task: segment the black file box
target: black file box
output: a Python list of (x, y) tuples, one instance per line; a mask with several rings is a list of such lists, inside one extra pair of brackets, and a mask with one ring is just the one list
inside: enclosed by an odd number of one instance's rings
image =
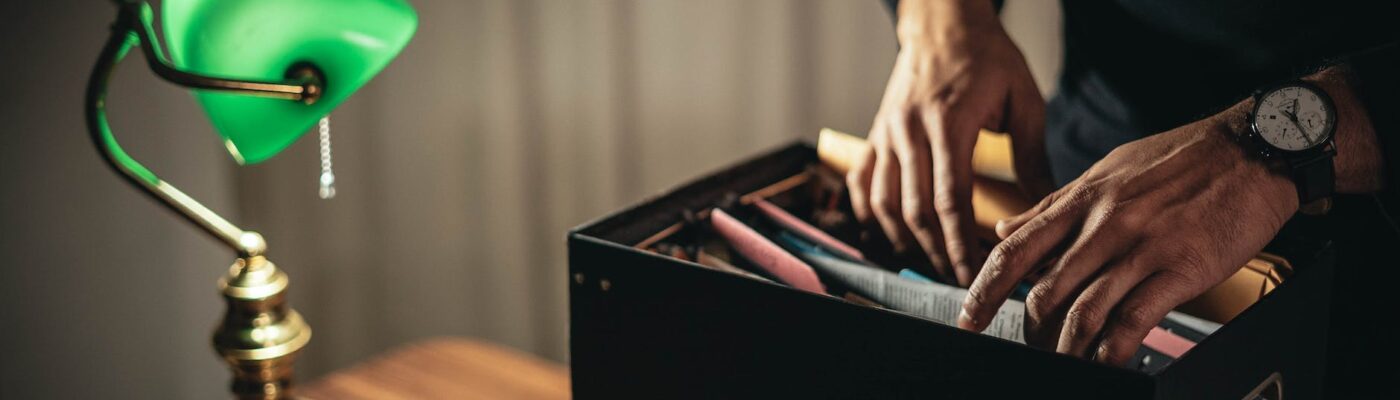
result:
[(688, 212), (713, 206), (732, 193), (748, 193), (804, 171), (818, 161), (814, 148), (800, 142), (704, 177), (622, 211), (574, 229), (569, 235), (570, 336), (573, 392), (577, 398), (1004, 398), (1239, 399), (1276, 381), (1289, 400), (1321, 397), (1332, 270), (1328, 257), (1292, 261), (1297, 272), (1268, 295), (1164, 369), (1152, 374), (1099, 364), (961, 330), (897, 312), (865, 306), (705, 268), (696, 264), (633, 248), (635, 244), (683, 220)]

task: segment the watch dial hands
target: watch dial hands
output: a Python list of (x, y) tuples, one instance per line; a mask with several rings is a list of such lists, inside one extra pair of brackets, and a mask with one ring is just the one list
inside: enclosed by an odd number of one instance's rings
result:
[(1298, 99), (1294, 98), (1291, 103), (1291, 107), (1280, 109), (1280, 113), (1284, 114), (1299, 132), (1299, 136), (1300, 134), (1310, 147), (1316, 145), (1315, 141), (1302, 126), (1299, 121), (1297, 115), (1298, 103)]
[(1264, 94), (1257, 96), (1251, 121), (1253, 133), (1270, 146), (1282, 152), (1300, 152), (1326, 144), (1330, 141), (1335, 122), (1332, 107), (1323, 94), (1304, 85), (1275, 88)]

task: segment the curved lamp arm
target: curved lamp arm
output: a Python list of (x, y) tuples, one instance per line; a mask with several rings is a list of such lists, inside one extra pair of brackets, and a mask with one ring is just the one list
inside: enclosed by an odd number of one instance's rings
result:
[(97, 149), (109, 166), (131, 183), (245, 257), (261, 255), (266, 249), (265, 241), (259, 234), (241, 229), (160, 178), (125, 152), (113, 136), (105, 115), (105, 96), (110, 77), (117, 64), (122, 61), (133, 46), (141, 46), (151, 69), (164, 79), (179, 85), (199, 89), (224, 90), (260, 96), (308, 102), (314, 101), (321, 91), (320, 75), (308, 68), (301, 78), (290, 82), (261, 82), (203, 76), (178, 70), (167, 62), (161, 52), (150, 27), (151, 11), (146, 3), (123, 0), (119, 2), (118, 17), (90, 77), (85, 98), (85, 117), (90, 136)]

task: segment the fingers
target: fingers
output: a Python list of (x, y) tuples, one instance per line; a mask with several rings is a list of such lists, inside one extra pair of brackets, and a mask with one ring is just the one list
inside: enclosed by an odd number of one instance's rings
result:
[(1005, 239), (1013, 233), (1032, 218), (1042, 213), (1054, 204), (1060, 192), (1071, 188), (1074, 183), (1059, 191), (1053, 192), (1041, 199), (1038, 203), (1027, 210), (1017, 215), (998, 221), (995, 227), (995, 231), (999, 238)]
[(1151, 328), (1157, 325), (1173, 307), (1185, 301), (1191, 292), (1183, 289), (1188, 286), (1177, 275), (1158, 272), (1149, 276), (1133, 289), (1129, 293), (1108, 318), (1100, 341), (1094, 353), (1094, 360), (1111, 365), (1123, 365), (1133, 356)]
[(959, 319), (959, 326), (969, 330), (979, 331), (983, 330), (1018, 283), (1056, 247), (1065, 240), (1071, 229), (1075, 227), (1075, 218), (1067, 215), (1068, 207), (1055, 207), (1038, 215), (996, 246), (991, 253), (985, 265), (972, 284), (963, 305), (963, 314)]
[(901, 173), (896, 155), (891, 149), (877, 145), (875, 153), (875, 160), (871, 186), (870, 203), (872, 211), (881, 228), (894, 247), (895, 252), (900, 253), (906, 251), (912, 242), (911, 235), (905, 227), (902, 218), (900, 179)]
[(1053, 190), (1054, 185), (1044, 144), (1045, 115), (1045, 102), (1028, 71), (1024, 71), (1026, 78), (1013, 83), (1008, 95), (1007, 119), (1003, 125), (1012, 139), (1013, 165), (1018, 183), (1026, 194), (1034, 198), (1042, 196)]
[(1093, 280), (1068, 309), (1056, 346), (1057, 352), (1080, 357), (1089, 357), (1090, 347), (1098, 337), (1114, 307), (1153, 270), (1139, 263), (1137, 256), (1107, 268), (1104, 273)]
[(900, 172), (902, 193), (901, 204), (902, 215), (904, 224), (922, 249), (938, 274), (946, 280), (954, 277), (950, 270), (948, 261), (943, 250), (944, 240), (932, 203), (931, 185), (933, 172), (931, 167), (930, 148), (927, 137), (924, 132), (911, 132), (910, 129), (922, 129), (904, 119), (890, 122), (893, 146), (901, 168)]
[(1068, 323), (1066, 319), (1076, 298), (1086, 295), (1081, 293), (1092, 277), (1099, 274), (1105, 264), (1114, 258), (1127, 254), (1133, 243), (1133, 235), (1119, 229), (1110, 213), (1092, 212), (1077, 238), (1036, 284), (1026, 298), (1025, 326), (1027, 343), (1040, 348), (1055, 348), (1059, 342), (1062, 330)]
[(872, 176), (874, 170), (875, 152), (874, 148), (867, 145), (866, 150), (861, 152), (846, 175), (846, 181), (852, 207), (856, 220), (863, 224), (871, 224), (874, 217), (869, 198), (871, 188)]
[(944, 248), (960, 287), (970, 285), (982, 263), (984, 255), (976, 240), (975, 232), (976, 224), (972, 208), (971, 197), (972, 172), (971, 167), (971, 152), (980, 124), (966, 121), (981, 121), (973, 114), (955, 110), (940, 112), (925, 112), (922, 119), (929, 128), (933, 166), (933, 204), (944, 238)]

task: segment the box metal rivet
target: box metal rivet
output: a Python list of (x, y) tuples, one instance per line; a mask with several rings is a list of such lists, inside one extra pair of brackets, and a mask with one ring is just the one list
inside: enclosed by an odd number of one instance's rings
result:
[(600, 282), (600, 287), (603, 291), (607, 291), (610, 290), (611, 286), (612, 286), (610, 280), (606, 279), (601, 279)]
[(576, 284), (580, 284), (580, 285), (584, 283), (585, 277), (583, 273), (577, 273), (573, 274), (573, 280), (574, 280)]

